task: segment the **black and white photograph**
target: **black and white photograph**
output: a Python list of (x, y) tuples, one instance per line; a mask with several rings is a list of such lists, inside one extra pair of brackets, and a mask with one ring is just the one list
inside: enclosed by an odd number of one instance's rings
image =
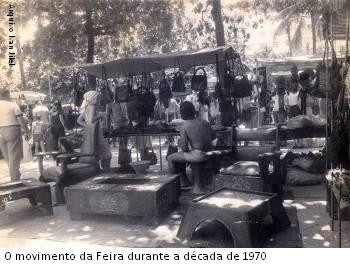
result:
[[(169, 261), (162, 249), (187, 250), (184, 259), (191, 265), (191, 254), (198, 260), (222, 260), (218, 256), (223, 248), (245, 248), (227, 259), (263, 261), (277, 256), (268, 251), (273, 248), (350, 248), (350, 0), (59, 0), (0, 0), (0, 248), (3, 261), (29, 261), (30, 255), (17, 255), (12, 250), (80, 248), (107, 248), (109, 253), (120, 248), (130, 249), (147, 248), (146, 253), (129, 252), (129, 261)], [(98, 252), (93, 257), (95, 261), (118, 261), (118, 255)], [(215, 249), (213, 255), (198, 255), (191, 249)], [(36, 250), (41, 266), (47, 260)]]

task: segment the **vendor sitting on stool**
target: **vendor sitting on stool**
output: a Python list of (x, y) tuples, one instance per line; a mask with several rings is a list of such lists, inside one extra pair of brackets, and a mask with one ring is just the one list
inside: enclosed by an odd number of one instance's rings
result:
[(200, 118), (195, 118), (196, 111), (194, 106), (190, 101), (186, 101), (181, 104), (180, 109), (181, 117), (185, 121), (180, 130), (180, 141), (179, 141), (182, 152), (174, 153), (168, 156), (167, 161), (168, 161), (169, 173), (174, 174), (180, 174), (181, 188), (190, 186), (191, 184), (186, 175), (186, 163), (197, 163), (206, 161), (206, 152), (212, 150), (212, 146), (216, 144), (216, 135), (208, 122)]

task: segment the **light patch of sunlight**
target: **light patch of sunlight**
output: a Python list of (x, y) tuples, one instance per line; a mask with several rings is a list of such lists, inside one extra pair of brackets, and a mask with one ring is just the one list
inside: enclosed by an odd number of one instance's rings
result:
[(136, 238), (136, 236), (130, 236), (126, 239), (131, 240), (135, 240)]
[(52, 234), (48, 233), (40, 233), (39, 232), (38, 237), (43, 238), (51, 237), (49, 236)]
[(325, 201), (319, 200), (321, 201), (310, 201), (304, 203), (307, 205), (321, 205), (326, 206), (326, 201)]
[(1, 229), (0, 232), (0, 236), (6, 235), (5, 236), (9, 234), (15, 230), (12, 228), (6, 228), (8, 229), (4, 228), (6, 229)]
[(50, 23), (51, 22), (47, 19), (43, 19), (45, 20), (41, 20), (43, 21), (41, 22), (43, 27), (45, 27), (49, 25)]
[(26, 43), (27, 42), (33, 41), (35, 37), (35, 34), (37, 30), (37, 26), (36, 19), (32, 19), (26, 23), (25, 27), (22, 27), (22, 29), (20, 29), (20, 40), (22, 44)]
[(313, 215), (313, 218), (317, 219), (321, 218), (320, 215)]
[(214, 197), (210, 197), (207, 199), (202, 200), (199, 202), (206, 204), (218, 207), (222, 207), (237, 208), (244, 206), (254, 207), (259, 205), (264, 201), (260, 199), (255, 200), (255, 199), (249, 201), (243, 200), (239, 198), (227, 197), (229, 198), (222, 197), (218, 197), (212, 196)]
[(321, 235), (317, 233), (312, 237), (312, 239), (317, 240), (324, 240), (324, 237)]
[(294, 203), (293, 206), (297, 209), (305, 209), (307, 208), (303, 205), (299, 203)]
[(158, 189), (161, 185), (160, 183), (153, 183), (151, 184), (132, 185), (126, 185), (125, 188), (128, 189), (132, 189), (141, 191), (154, 190)]
[(87, 232), (91, 231), (94, 229), (92, 227), (88, 226), (84, 226), (82, 230), (82, 231)]
[(174, 238), (176, 235), (177, 229), (170, 229), (169, 226), (160, 226), (153, 231), (151, 232), (158, 236), (157, 237), (156, 241), (157, 240), (165, 241), (169, 242), (173, 242)]
[(174, 219), (181, 219), (182, 217), (182, 216), (178, 214), (175, 214), (171, 215), (171, 218)]
[(140, 243), (145, 243), (149, 242), (149, 238), (145, 237), (141, 237), (139, 238), (138, 238), (134, 241)]
[(325, 241), (323, 244), (323, 246), (328, 247), (330, 247), (330, 242), (329, 241)]
[(55, 222), (49, 222), (50, 225), (55, 225)]
[(68, 229), (67, 230), (68, 233), (76, 232), (76, 229), (72, 228)]
[(306, 224), (312, 224), (316, 222), (312, 220), (311, 220), (307, 220), (303, 222)]
[(78, 236), (73, 239), (77, 240), (82, 240), (87, 239), (91, 237), (90, 235), (81, 235), (83, 236)]
[(331, 231), (331, 229), (330, 225), (325, 225), (321, 227), (321, 230), (324, 231)]
[(123, 243), (124, 243), (124, 241), (120, 239), (115, 239), (117, 240), (111, 240), (106, 242), (106, 244), (110, 246), (119, 245)]

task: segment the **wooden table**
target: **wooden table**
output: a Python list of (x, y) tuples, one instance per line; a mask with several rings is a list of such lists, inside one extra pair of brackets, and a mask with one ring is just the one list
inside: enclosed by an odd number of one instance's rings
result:
[[(179, 131), (175, 131), (173, 132), (162, 132), (158, 133), (144, 132), (146, 133), (140, 132), (128, 132), (112, 133), (104, 135), (105, 138), (111, 138), (132, 137), (136, 137), (136, 143), (138, 143), (137, 141), (137, 137), (158, 137), (159, 147), (159, 153), (160, 169), (163, 170), (162, 150), (161, 143), (161, 137), (171, 137), (180, 136), (180, 132)], [(232, 133), (231, 128), (226, 128), (222, 130), (216, 130), (215, 133), (218, 134), (229, 134), (230, 136), (230, 141), (232, 141)], [(138, 145), (136, 145), (137, 155), (137, 161), (138, 159)], [(231, 144), (227, 144), (228, 147), (231, 147)]]
[(5, 209), (5, 203), (7, 202), (14, 201), (20, 199), (27, 198), (32, 205), (36, 205), (41, 202), (43, 208), (44, 208), (49, 216), (53, 214), (51, 193), (49, 185), (34, 179), (28, 179), (26, 180), (21, 180), (17, 182), (12, 182), (0, 184), (0, 204), (3, 204), (0, 207), (0, 211)]

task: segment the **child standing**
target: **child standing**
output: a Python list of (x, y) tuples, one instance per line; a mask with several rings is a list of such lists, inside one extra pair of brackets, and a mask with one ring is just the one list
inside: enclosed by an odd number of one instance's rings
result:
[(34, 120), (32, 124), (32, 128), (33, 140), (35, 148), (35, 154), (39, 153), (41, 150), (41, 152), (45, 152), (46, 151), (45, 144), (45, 134), (46, 126), (44, 122), (41, 118), (40, 116), (36, 115), (35, 117), (34, 115)]

